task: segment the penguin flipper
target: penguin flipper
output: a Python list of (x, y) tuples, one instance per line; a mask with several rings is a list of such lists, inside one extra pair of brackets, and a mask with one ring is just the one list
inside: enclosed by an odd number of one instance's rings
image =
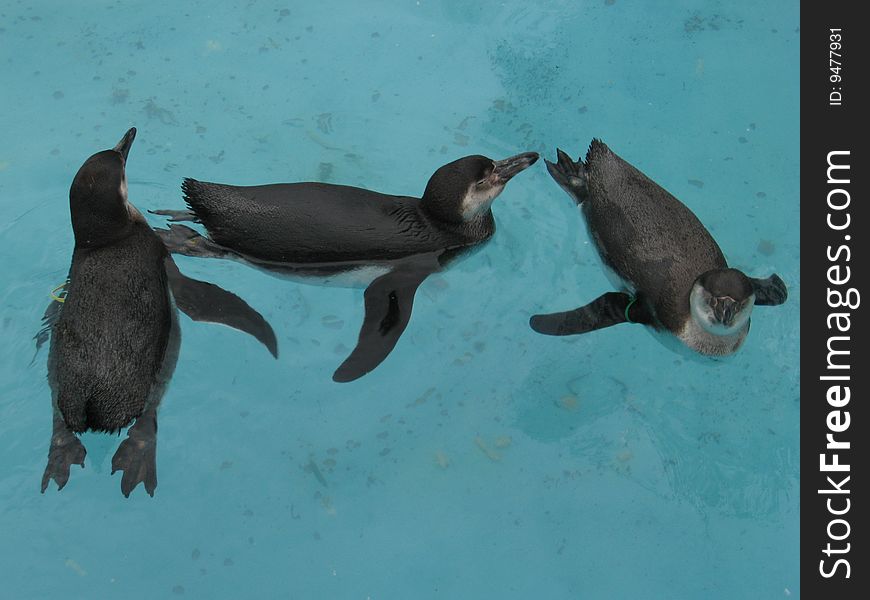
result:
[(187, 226), (181, 225), (170, 225), (168, 229), (154, 228), (155, 232), (170, 252), (194, 257), (215, 258), (224, 258), (230, 254), (226, 249)]
[(777, 274), (773, 274), (766, 279), (750, 278), (755, 296), (755, 305), (767, 305), (771, 306), (783, 304), (787, 300), (788, 294), (787, 288), (783, 280)]
[(182, 274), (171, 257), (166, 257), (165, 268), (176, 306), (195, 321), (203, 321), (223, 324), (251, 335), (263, 344), (276, 359), (278, 355), (277, 340), (272, 327), (260, 314), (239, 297), (213, 284), (189, 278)]
[(49, 338), (51, 329), (59, 318), (62, 306), (60, 302), (52, 301), (46, 309), (42, 318), (42, 326), (34, 337), (36, 344), (36, 354), (41, 348)]
[(128, 436), (121, 444), (112, 459), (112, 474), (119, 470), (123, 471), (121, 483), (121, 490), (124, 496), (128, 498), (132, 491), (141, 481), (144, 485), (146, 491), (152, 498), (157, 485), (156, 452), (156, 436), (157, 432), (156, 409), (152, 408), (142, 413), (128, 432)]
[[(42, 319), (42, 326), (34, 337), (36, 348), (31, 364), (33, 363), (41, 348), (50, 337), (51, 329), (58, 320), (63, 306), (62, 302), (56, 300), (52, 300), (44, 312)], [(63, 286), (53, 291), (59, 298), (63, 298), (68, 284), (66, 282)]]
[(365, 315), (356, 347), (344, 362), (338, 368), (333, 375), (333, 381), (342, 383), (356, 380), (376, 368), (392, 351), (406, 327), (411, 315), (415, 293), (419, 286), (427, 276), (438, 269), (437, 260), (433, 263), (425, 258), (418, 258), (408, 263), (398, 266), (391, 271), (375, 279), (365, 290)]
[(608, 292), (586, 305), (570, 311), (547, 314), (540, 314), (532, 316), (530, 320), (530, 326), (536, 332), (547, 335), (560, 336), (586, 333), (626, 322), (648, 324), (649, 320), (646, 315), (646, 311), (642, 303), (635, 303), (631, 295), (620, 292)]
[(84, 468), (84, 461), (86, 454), (86, 450), (77, 436), (68, 428), (60, 414), (55, 413), (53, 423), (53, 429), (46, 468), (44, 472), (41, 484), (41, 492), (44, 493), (52, 479), (58, 484), (58, 490), (62, 490), (68, 481), (70, 474), (70, 468), (74, 463)]
[(153, 211), (149, 210), (148, 212), (152, 214), (171, 217), (167, 220), (171, 222), (175, 222), (188, 221), (197, 223), (201, 222), (197, 215), (192, 210), (178, 210), (162, 209)]
[(553, 179), (579, 204), (585, 200), (588, 194), (586, 167), (581, 159), (575, 162), (562, 150), (557, 148), (557, 163), (550, 162), (545, 159), (545, 163), (548, 171)]

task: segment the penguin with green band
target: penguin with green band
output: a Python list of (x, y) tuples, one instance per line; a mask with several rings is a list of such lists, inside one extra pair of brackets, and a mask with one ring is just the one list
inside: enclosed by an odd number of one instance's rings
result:
[(584, 215), (590, 236), (620, 291), (606, 293), (584, 306), (565, 312), (534, 315), (529, 322), (533, 330), (543, 334), (560, 336), (585, 333), (623, 323), (641, 323), (661, 332), (670, 333), (695, 352), (709, 356), (725, 356), (739, 350), (749, 330), (753, 305), (779, 305), (787, 300), (787, 287), (776, 273), (764, 279), (749, 277), (737, 269), (730, 268), (718, 244), (694, 214), (679, 200), (612, 151), (600, 140), (594, 139), (584, 160), (574, 161), (559, 149), (557, 163), (545, 161), (550, 175), (579, 205)]

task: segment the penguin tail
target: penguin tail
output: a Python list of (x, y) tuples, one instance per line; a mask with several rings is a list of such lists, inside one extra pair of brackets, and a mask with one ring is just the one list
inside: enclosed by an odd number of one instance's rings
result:
[(195, 214), (202, 210), (207, 211), (212, 199), (214, 184), (203, 182), (190, 178), (184, 178), (181, 186), (185, 201), (187, 205)]
[(587, 174), (586, 166), (580, 158), (575, 163), (565, 152), (557, 148), (557, 162), (553, 163), (545, 159), (547, 169), (551, 176), (575, 201), (578, 205), (588, 197)]
[(586, 160), (587, 165), (594, 157), (606, 154), (612, 154), (612, 152), (608, 146), (599, 138), (593, 138), (587, 151)]
[(235, 187), (219, 184), (199, 181), (191, 178), (185, 178), (182, 183), (182, 190), (186, 204), (208, 228), (210, 216), (218, 218), (225, 212), (227, 206), (231, 206), (242, 200), (235, 191)]

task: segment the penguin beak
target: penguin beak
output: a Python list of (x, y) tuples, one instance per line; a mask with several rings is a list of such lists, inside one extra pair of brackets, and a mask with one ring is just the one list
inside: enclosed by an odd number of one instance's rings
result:
[(725, 297), (713, 298), (713, 304), (712, 306), (715, 318), (726, 327), (730, 327), (733, 323), (739, 307), (739, 303), (730, 297)]
[(537, 152), (527, 152), (494, 162), (494, 169), (491, 175), (491, 179), (494, 185), (503, 185), (513, 177), (533, 164), (538, 160), (539, 156)]
[(126, 162), (130, 148), (137, 132), (136, 128), (132, 126), (125, 134), (119, 142), (113, 149), (117, 152), (120, 153)]

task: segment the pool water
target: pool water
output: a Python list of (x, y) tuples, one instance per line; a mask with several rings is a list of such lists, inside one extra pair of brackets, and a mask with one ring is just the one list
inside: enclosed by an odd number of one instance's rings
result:
[[(525, 1), (277, 2), (5, 2), (0, 3), (0, 241), (2, 337), (0, 348), (0, 596), (20, 598), (372, 598), (722, 599), (799, 597), (799, 248), (799, 3), (607, 0), (535, 3)], [(86, 469), (74, 467), (67, 487), (38, 494), (52, 428), (44, 349), (34, 360), (34, 337), (51, 290), (65, 278), (73, 248), (67, 193), (75, 171), (90, 154), (114, 145), (130, 125), (140, 129), (128, 161), (130, 200), (140, 209), (181, 208), (181, 177), (242, 184), (313, 180), (362, 186), (395, 194), (419, 195), (436, 167), (469, 153), (500, 159), (527, 150), (554, 160), (557, 145), (577, 158), (596, 136), (684, 201), (715, 235), (732, 265), (762, 277), (778, 272), (790, 287), (785, 306), (756, 308), (748, 341), (736, 356), (716, 363), (671, 352), (643, 327), (625, 325), (581, 336), (556, 338), (538, 335), (527, 326), (530, 314), (575, 308), (610, 289), (575, 206), (538, 163), (515, 178), (493, 205), (498, 231), (486, 247), (420, 286), (410, 326), (381, 367), (350, 385), (332, 383), (331, 374), (353, 346), (363, 317), (362, 290), (283, 282), (235, 262), (177, 258), (181, 271), (239, 293), (272, 323), (281, 347), (278, 361), (248, 335), (181, 317), (182, 347), (175, 375), (160, 411), (157, 495), (120, 493), (120, 475), (111, 476), (111, 458), (122, 437), (85, 433)]]

